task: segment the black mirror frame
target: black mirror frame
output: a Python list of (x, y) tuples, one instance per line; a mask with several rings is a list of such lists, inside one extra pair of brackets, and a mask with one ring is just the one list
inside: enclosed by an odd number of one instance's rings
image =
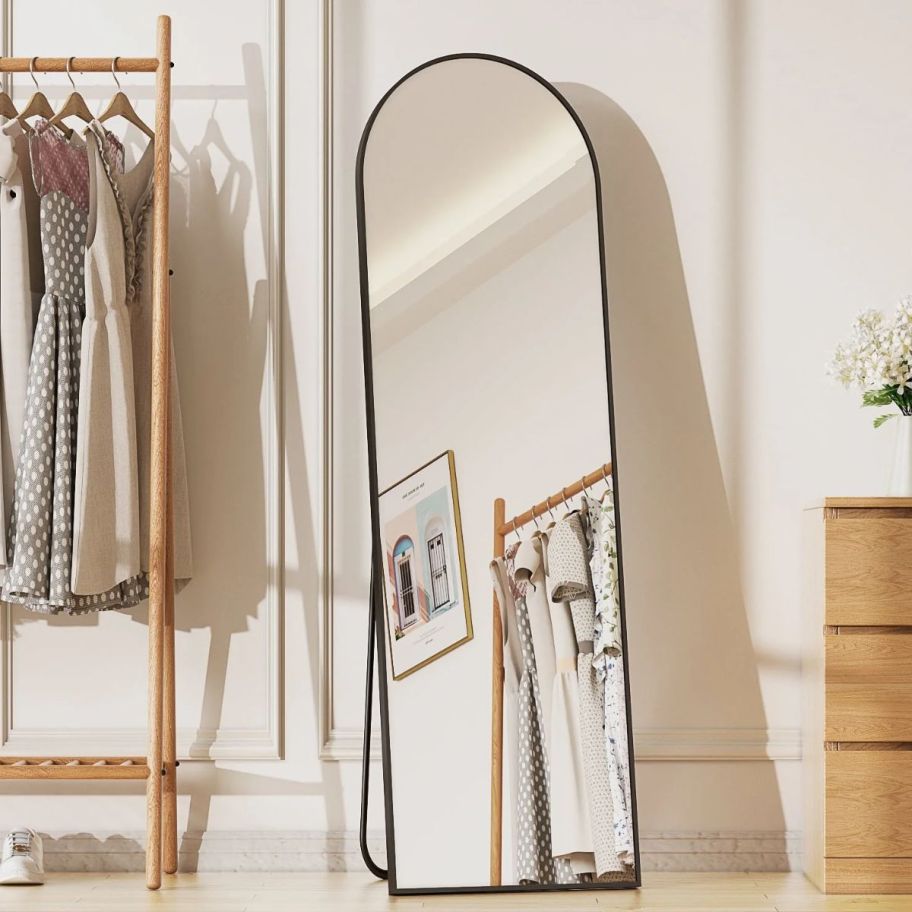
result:
[[(486, 53), (457, 53), (434, 58), (410, 70), (385, 93), (373, 110), (364, 128), (357, 153), (356, 182), (357, 231), (362, 327), (362, 336), (372, 540), (371, 605), (377, 632), (377, 651), (381, 724), (381, 754), (383, 770), (388, 882), (390, 895), (415, 895), (504, 892), (552, 892), (612, 889), (636, 889), (642, 885), (630, 689), (620, 503), (610, 343), (602, 194), (599, 166), (591, 139), (577, 112), (555, 86), (530, 69), (506, 58)], [(593, 170), (598, 238), (611, 456), (614, 481), (614, 502), (618, 559), (618, 589), (624, 661), (625, 704), (630, 767), (630, 782), (635, 859), (635, 877), (632, 881), (576, 884), (524, 885), (520, 884), (414, 888), (398, 887), (396, 875), (395, 839), (388, 714), (388, 696), (386, 652), (386, 622), (382, 591), (383, 564), (379, 522), (379, 494), (377, 474), (370, 321), (369, 281), (367, 258), (363, 173), (366, 153), (372, 127), (384, 104), (403, 83), (419, 72), (437, 64), (460, 59), (478, 59), (498, 63), (516, 69), (537, 82), (556, 98), (574, 121), (586, 145)]]

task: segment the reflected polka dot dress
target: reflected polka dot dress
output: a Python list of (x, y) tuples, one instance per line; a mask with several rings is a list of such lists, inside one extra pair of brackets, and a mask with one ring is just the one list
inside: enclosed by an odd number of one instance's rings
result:
[(506, 551), (505, 560), (508, 579), (515, 605), (515, 612), (523, 663), (517, 694), (518, 744), (516, 802), (514, 817), (516, 832), (514, 841), (515, 875), (519, 883), (534, 884), (574, 883), (579, 880), (564, 858), (554, 859), (552, 851), (549, 782), (550, 773), (545, 741), (541, 702), (531, 630), (524, 590), (530, 583), (516, 581), (514, 560), (519, 545), (513, 545)]
[[(82, 322), (85, 308), (84, 267), (89, 191), (86, 145), (75, 135), (69, 140), (43, 121), (29, 139), (32, 171), (40, 199), (40, 224), (46, 288), (37, 317), (29, 371), (23, 432), (8, 538), (8, 571), (2, 593), (3, 600), (46, 613), (75, 613), (136, 604), (144, 594), (127, 586), (99, 594), (75, 596), (70, 588), (73, 532), (73, 504)], [(114, 137), (107, 134), (114, 155), (123, 169), (123, 149)]]

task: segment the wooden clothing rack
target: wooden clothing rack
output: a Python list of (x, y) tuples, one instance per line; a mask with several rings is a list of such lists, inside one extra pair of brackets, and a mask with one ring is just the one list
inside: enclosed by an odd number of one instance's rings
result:
[[(0, 757), (0, 779), (147, 779), (147, 808), (146, 881), (148, 889), (160, 888), (162, 871), (175, 874), (177, 867), (176, 749), (173, 576), (173, 533), (170, 426), (170, 371), (169, 206), (171, 81), (171, 18), (163, 14), (157, 19), (156, 57), (70, 58), (69, 69), (84, 72), (143, 72), (156, 74), (155, 111), (152, 277), (153, 305), (150, 525), (148, 644), (148, 755), (144, 757)], [(68, 57), (4, 57), (0, 59), (1, 73), (65, 72), (68, 68)]]
[[(495, 594), (493, 608), (492, 735), (490, 875), (491, 886), (500, 886), (502, 878), (503, 818), (503, 727), (504, 673), (503, 630), (499, 606)], [(612, 474), (612, 464), (608, 462), (508, 521), (505, 517), (505, 502), (502, 497), (494, 500), (494, 558), (503, 558), (505, 551), (505, 542), (507, 535), (530, 523), (602, 480), (607, 481)]]

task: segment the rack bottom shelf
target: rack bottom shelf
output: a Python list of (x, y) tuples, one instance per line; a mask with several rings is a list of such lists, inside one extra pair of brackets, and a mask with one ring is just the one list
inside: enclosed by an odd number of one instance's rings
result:
[(146, 779), (149, 774), (149, 768), (145, 757), (24, 757), (1, 756), (0, 761), (0, 779)]

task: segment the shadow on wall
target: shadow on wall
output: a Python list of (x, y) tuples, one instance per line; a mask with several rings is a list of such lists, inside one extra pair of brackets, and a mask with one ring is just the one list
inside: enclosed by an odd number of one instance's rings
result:
[[(587, 85), (557, 84), (589, 131), (601, 172), (613, 372), (619, 488), (621, 501), (634, 729), (726, 729), (766, 733), (767, 724), (741, 584), (736, 535), (709, 411), (669, 194), (657, 159), (639, 128), (616, 103)], [(765, 828), (775, 820), (784, 827), (782, 803), (772, 762), (756, 763), (751, 806), (764, 808)], [(670, 809), (684, 810), (707, 796), (686, 796), (674, 776), (662, 778), (664, 794), (641, 794), (640, 802), (645, 831), (653, 808), (667, 820)]]

